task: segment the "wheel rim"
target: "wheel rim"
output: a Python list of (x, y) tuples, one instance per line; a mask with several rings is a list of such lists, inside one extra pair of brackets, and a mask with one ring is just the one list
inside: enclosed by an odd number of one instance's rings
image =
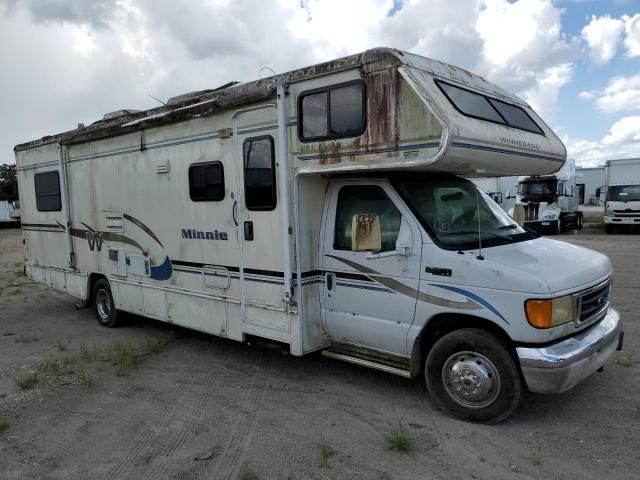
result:
[(97, 291), (95, 302), (97, 311), (101, 321), (107, 321), (110, 319), (112, 308), (110, 298), (108, 293), (105, 289), (101, 289)]
[(487, 407), (495, 402), (500, 392), (501, 385), (499, 373), (494, 364), (486, 356), (470, 351), (462, 351), (451, 355), (444, 364), (442, 371), (442, 378), (446, 391), (453, 400), (464, 407), (478, 409)]

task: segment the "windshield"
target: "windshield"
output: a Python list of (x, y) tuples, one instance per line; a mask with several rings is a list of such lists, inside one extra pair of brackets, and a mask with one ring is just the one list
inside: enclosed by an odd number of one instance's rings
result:
[(518, 193), (521, 195), (554, 195), (556, 190), (556, 180), (550, 180), (547, 181), (521, 182), (518, 187)]
[(437, 244), (446, 249), (453, 250), (468, 250), (477, 248), (480, 237), (483, 247), (495, 246), (537, 238), (537, 236), (523, 229), (510, 217), (487, 195), (479, 190), (473, 183), (458, 177), (446, 176), (421, 175), (394, 180), (394, 186), (410, 207)]
[(624, 202), (633, 201), (640, 201), (640, 185), (621, 185), (617, 186), (610, 186), (607, 190), (607, 196), (609, 201), (620, 201)]

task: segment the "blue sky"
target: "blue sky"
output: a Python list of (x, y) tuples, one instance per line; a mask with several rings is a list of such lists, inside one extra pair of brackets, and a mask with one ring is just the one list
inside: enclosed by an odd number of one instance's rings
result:
[(596, 165), (613, 158), (640, 157), (640, 0), (91, 0), (0, 0), (0, 103), (5, 114), (0, 117), (0, 162), (13, 163), (13, 145), (94, 122), (107, 112), (125, 108), (151, 108), (158, 104), (149, 95), (165, 100), (177, 94), (218, 86), (231, 80), (248, 81), (259, 78), (261, 66), (281, 72), (381, 46), (398, 48), (467, 68), (527, 100), (561, 136), (571, 156), (581, 165)]

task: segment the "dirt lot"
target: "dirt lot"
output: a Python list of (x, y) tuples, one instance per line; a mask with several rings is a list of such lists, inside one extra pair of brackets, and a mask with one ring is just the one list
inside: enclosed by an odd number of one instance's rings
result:
[[(316, 356), (294, 358), (264, 347), (241, 345), (137, 318), (121, 329), (100, 328), (91, 310), (74, 310), (75, 299), (31, 283), (21, 276), (21, 232), (0, 230), (0, 479), (194, 479), (468, 479), (636, 479), (640, 470), (640, 308), (640, 235), (568, 234), (562, 239), (609, 254), (616, 270), (614, 303), (626, 320), (625, 352), (613, 359), (606, 369), (564, 395), (549, 397), (529, 394), (514, 418), (499, 426), (472, 425), (448, 418), (431, 406), (424, 385)], [(415, 440), (415, 449), (408, 453), (386, 450), (388, 435), (400, 432)]]

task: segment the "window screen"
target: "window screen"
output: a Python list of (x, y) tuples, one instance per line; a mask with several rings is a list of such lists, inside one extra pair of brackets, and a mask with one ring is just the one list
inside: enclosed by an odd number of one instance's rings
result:
[(35, 184), (36, 206), (38, 211), (61, 211), (61, 201), (59, 175), (58, 171), (52, 171), (43, 173), (35, 174), (34, 178)]
[(352, 224), (352, 216), (358, 214), (373, 214), (378, 215), (380, 222), (382, 242), (381, 241), (382, 251), (390, 251), (395, 250), (401, 223), (401, 214), (381, 187), (375, 186), (346, 186), (341, 188), (338, 197), (338, 203), (336, 211), (336, 220), (334, 238), (334, 250), (351, 250)]
[(225, 193), (224, 176), (223, 165), (219, 162), (209, 162), (211, 163), (196, 164), (189, 166), (189, 193), (192, 201), (220, 201), (224, 199)]
[(267, 136), (263, 137), (258, 137), (246, 140), (243, 146), (244, 170), (245, 204), (248, 210), (262, 211), (275, 209), (277, 196), (276, 191), (275, 166), (274, 144), (272, 136)]
[(521, 107), (514, 105), (454, 86), (437, 80), (436, 83), (456, 109), (465, 115), (496, 123), (505, 125), (543, 135), (545, 135), (541, 129)]
[(365, 129), (366, 108), (364, 83), (357, 81), (316, 90), (301, 95), (299, 102), (299, 120), (298, 131), (301, 140), (306, 141), (343, 138), (361, 135)]

